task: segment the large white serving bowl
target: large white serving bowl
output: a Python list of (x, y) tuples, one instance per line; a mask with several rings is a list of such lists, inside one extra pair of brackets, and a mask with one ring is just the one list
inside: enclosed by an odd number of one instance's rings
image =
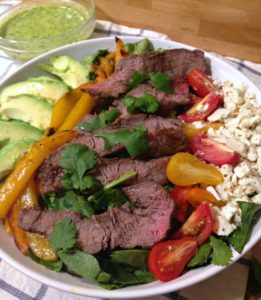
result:
[[(5, 231), (1, 226), (0, 235), (0, 257), (7, 261), (11, 265), (32, 278), (52, 287), (78, 294), (104, 298), (135, 298), (163, 294), (182, 289), (208, 278), (225, 269), (224, 267), (219, 267), (210, 265), (187, 272), (175, 280), (165, 283), (157, 281), (149, 284), (141, 285), (110, 291), (100, 288), (95, 284), (70, 275), (66, 273), (58, 273), (47, 270), (19, 252), (13, 240)], [(102, 38), (85, 41), (61, 47), (38, 57), (23, 65), (18, 71), (3, 82), (1, 87), (18, 81), (27, 79), (29, 77), (38, 76), (44, 73), (37, 68), (37, 63), (45, 61), (50, 57), (54, 55), (68, 55), (73, 57), (79, 59), (100, 49), (107, 48), (111, 50), (115, 48), (115, 42), (113, 37)], [(206, 53), (206, 56), (209, 60), (211, 67), (213, 77), (221, 81), (228, 80), (239, 83), (244, 82), (248, 84), (249, 90), (257, 95), (257, 99), (261, 102), (261, 94), (257, 87), (246, 77), (237, 70), (225, 62), (215, 57), (210, 54)], [(151, 40), (156, 48), (182, 48), (193, 49), (192, 47), (182, 44), (166, 40), (154, 39)], [(242, 254), (246, 253), (261, 237), (261, 217), (255, 226), (251, 236)], [(141, 39), (138, 37), (127, 37), (123, 38), (124, 42), (135, 42)], [(235, 252), (233, 258), (232, 263), (242, 256)]]

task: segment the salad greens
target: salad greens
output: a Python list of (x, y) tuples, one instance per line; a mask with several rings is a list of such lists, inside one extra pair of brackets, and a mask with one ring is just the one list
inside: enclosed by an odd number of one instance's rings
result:
[(28, 253), (29, 257), (34, 261), (39, 264), (43, 266), (47, 269), (58, 272), (62, 270), (63, 264), (61, 260), (53, 261), (48, 261), (41, 259), (34, 254), (30, 248), (28, 251)]
[(148, 148), (149, 146), (146, 134), (147, 130), (142, 126), (138, 126), (140, 127), (137, 127), (132, 130), (121, 130), (110, 132), (100, 132), (96, 133), (96, 136), (102, 137), (104, 139), (105, 143), (105, 149), (109, 150), (110, 149), (114, 146), (121, 144), (125, 146), (126, 149), (130, 156), (134, 157), (142, 155)]
[(133, 114), (138, 112), (140, 111), (146, 113), (152, 114), (156, 112), (157, 111), (159, 107), (159, 103), (157, 99), (157, 98), (150, 94), (147, 93), (141, 97), (125, 96), (122, 100), (129, 114)]
[(224, 266), (228, 265), (232, 257), (232, 251), (230, 247), (224, 242), (220, 239), (218, 239), (213, 236), (211, 236), (210, 239), (210, 244), (213, 250), (211, 261), (212, 264), (219, 266)]
[(101, 112), (98, 116), (94, 116), (91, 122), (82, 122), (78, 125), (79, 129), (80, 129), (87, 132), (92, 132), (97, 131), (97, 129), (104, 127), (107, 125), (111, 124), (120, 114), (120, 111), (117, 109), (112, 109), (114, 110), (105, 111)]
[(187, 266), (188, 268), (192, 268), (199, 267), (208, 263), (209, 261), (210, 256), (212, 252), (212, 247), (210, 243), (208, 242), (202, 245), (201, 245), (198, 251), (194, 257), (190, 260)]
[(232, 233), (229, 237), (229, 241), (236, 251), (240, 253), (243, 251), (245, 245), (248, 241), (254, 225), (256, 220), (257, 214), (261, 209), (261, 204), (259, 204), (248, 202), (239, 201), (237, 202), (239, 205), (242, 213), (241, 220), (241, 226)]

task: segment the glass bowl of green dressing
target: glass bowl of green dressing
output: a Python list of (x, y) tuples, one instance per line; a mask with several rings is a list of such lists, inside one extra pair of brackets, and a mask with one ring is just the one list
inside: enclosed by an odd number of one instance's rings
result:
[(13, 6), (0, 15), (0, 49), (15, 60), (22, 61), (26, 61), (32, 58), (59, 46), (87, 39), (89, 38), (93, 31), (95, 26), (95, 6), (93, 0), (23, 0), (18, 4)]

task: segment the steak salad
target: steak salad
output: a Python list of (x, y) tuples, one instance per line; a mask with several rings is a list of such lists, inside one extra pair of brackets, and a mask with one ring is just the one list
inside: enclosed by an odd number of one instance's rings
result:
[[(230, 81), (222, 84), (213, 80), (208, 73), (209, 67), (202, 51), (182, 49), (154, 49), (151, 43), (146, 39), (134, 44), (124, 44), (120, 39), (116, 39), (116, 51), (100, 50), (78, 62), (67, 56), (53, 58), (47, 63), (38, 66), (57, 76), (64, 91), (52, 105), (48, 126), (44, 127), (44, 137), (17, 155), (22, 156), (15, 166), (9, 165), (5, 175), (13, 168), (12, 172), (5, 180), (0, 191), (0, 216), (4, 221), (6, 230), (12, 235), (21, 252), (46, 268), (56, 271), (65, 271), (97, 283), (102, 287), (112, 289), (151, 282), (155, 280), (168, 281), (175, 279), (184, 271), (211, 263), (220, 266), (228, 265), (232, 258), (232, 248), (241, 253), (249, 238), (256, 218), (261, 207), (261, 176), (260, 153), (261, 119), (253, 115), (261, 108), (252, 95), (247, 94), (245, 86), (234, 86)], [(11, 125), (18, 116), (6, 116), (5, 101), (11, 90), (9, 86), (0, 93), (0, 110)], [(30, 124), (28, 116), (18, 121)], [(31, 128), (28, 137), (35, 132)], [(61, 63), (66, 67), (61, 72)]]

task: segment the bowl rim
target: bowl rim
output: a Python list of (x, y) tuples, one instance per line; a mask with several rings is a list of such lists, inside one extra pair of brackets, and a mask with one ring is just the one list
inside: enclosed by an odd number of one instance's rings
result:
[[(124, 288), (115, 290), (95, 289), (87, 287), (76, 287), (69, 284), (58, 281), (41, 274), (25, 266), (0, 248), (0, 257), (6, 261), (15, 268), (31, 278), (49, 286), (66, 292), (93, 297), (124, 299), (129, 298), (146, 297), (169, 293), (175, 291), (188, 287), (206, 279), (220, 272), (233, 264), (256, 244), (261, 237), (261, 226), (257, 231), (253, 237), (253, 234), (240, 255), (233, 250), (233, 258), (229, 266), (221, 267), (209, 265), (209, 270), (204, 271), (193, 278), (183, 278), (182, 282), (177, 282), (173, 281), (162, 284), (162, 286), (153, 286), (148, 289), (135, 289), (135, 285), (127, 290)], [(42, 60), (47, 59), (58, 51), (66, 50), (70, 48), (77, 47), (87, 46), (90, 44), (95, 44), (100, 41), (106, 42), (110, 42), (114, 40), (114, 37), (104, 37), (102, 38), (97, 38), (62, 46), (51, 50), (25, 63), (17, 70), (0, 83), (1, 87), (19, 72), (31, 65), (33, 65)], [(238, 70), (221, 59), (203, 50), (207, 58), (216, 61), (222, 68), (222, 65), (244, 77), (245, 82), (255, 88), (257, 97), (261, 98), (261, 93), (254, 83)], [(164, 39), (160, 39), (161, 42), (165, 42), (167, 48), (185, 48), (191, 50), (198, 49), (188, 45)], [(126, 36), (122, 36), (122, 40), (126, 39), (130, 42), (135, 42), (143, 37), (138, 36), (132, 37)], [(150, 41), (157, 43), (158, 39), (149, 37)], [(175, 282), (175, 286), (173, 289), (172, 285)]]
[[(91, 6), (90, 13), (84, 23), (77, 27), (69, 30), (61, 34), (60, 34), (46, 38), (38, 38), (31, 40), (22, 40), (6, 39), (0, 35), (0, 45), (4, 47), (24, 47), (29, 46), (27, 50), (22, 50), (24, 52), (30, 52), (34, 50), (37, 51), (35, 45), (39, 44), (48, 43), (59, 40), (65, 40), (69, 36), (73, 35), (77, 35), (77, 32), (80, 32), (91, 25), (95, 18), (95, 4), (94, 0), (83, 0), (90, 2)], [(22, 12), (28, 8), (28, 9), (39, 6), (35, 2), (42, 0), (33, 0), (31, 4), (22, 1), (19, 3), (11, 6), (0, 15), (0, 27), (4, 26), (5, 22), (8, 22), (9, 18), (12, 18), (12, 14), (14, 17), (20, 8)], [(51, 6), (56, 4), (63, 3), (69, 5), (72, 3), (77, 6), (84, 6), (76, 1), (70, 0), (47, 0), (51, 2), (49, 3), (44, 2), (40, 5), (45, 6)], [(13, 50), (21, 51), (21, 49), (18, 48)], [(35, 46), (31, 49), (30, 46), (32, 44)]]

